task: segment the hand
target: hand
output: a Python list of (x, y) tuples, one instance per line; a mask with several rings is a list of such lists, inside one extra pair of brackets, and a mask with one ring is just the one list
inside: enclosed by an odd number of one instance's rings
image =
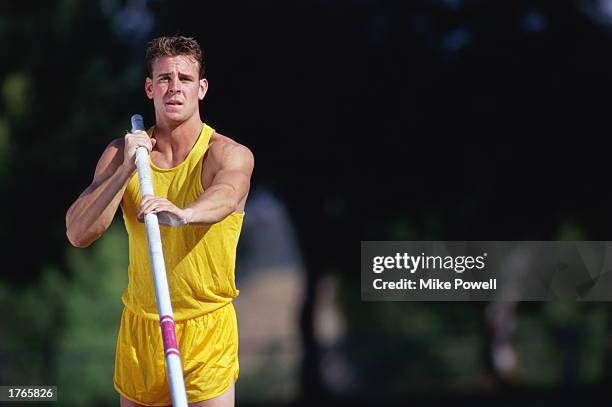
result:
[(143, 131), (137, 131), (133, 133), (127, 133), (124, 138), (124, 152), (123, 165), (133, 171), (136, 169), (135, 162), (135, 153), (137, 148), (141, 147), (145, 147), (150, 154), (157, 141), (153, 138), (149, 137), (147, 133)]
[(192, 209), (188, 208), (183, 209), (179, 208), (167, 199), (151, 195), (146, 195), (141, 201), (140, 207), (137, 216), (138, 221), (144, 222), (144, 217), (149, 213), (154, 213), (158, 214), (158, 220), (161, 225), (172, 226), (179, 226), (188, 224), (191, 217), (191, 213)]

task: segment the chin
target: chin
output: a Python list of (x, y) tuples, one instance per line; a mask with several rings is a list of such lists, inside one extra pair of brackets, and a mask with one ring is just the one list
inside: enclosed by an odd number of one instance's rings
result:
[(188, 120), (189, 120), (196, 111), (193, 111), (193, 109), (186, 109), (185, 106), (181, 106), (181, 108), (172, 108), (170, 109), (164, 108), (162, 112), (163, 120), (173, 124), (179, 124)]
[(165, 116), (167, 121), (172, 122), (181, 122), (186, 121), (188, 117), (184, 113), (174, 112), (166, 112)]

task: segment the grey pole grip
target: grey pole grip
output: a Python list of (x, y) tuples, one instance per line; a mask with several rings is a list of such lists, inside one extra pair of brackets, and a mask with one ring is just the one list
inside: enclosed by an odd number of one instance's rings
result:
[(132, 127), (131, 131), (133, 132), (138, 131), (143, 131), (145, 130), (144, 123), (142, 116), (139, 114), (133, 114), (131, 118), (131, 123)]

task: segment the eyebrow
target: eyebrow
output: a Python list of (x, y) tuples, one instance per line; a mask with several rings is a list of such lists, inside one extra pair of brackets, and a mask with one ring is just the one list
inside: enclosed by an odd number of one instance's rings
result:
[[(194, 79), (193, 78), (195, 77), (191, 75), (190, 74), (178, 72), (180, 73), (178, 73), (179, 77)], [(164, 72), (158, 74), (157, 77), (170, 76), (171, 74), (171, 72)]]

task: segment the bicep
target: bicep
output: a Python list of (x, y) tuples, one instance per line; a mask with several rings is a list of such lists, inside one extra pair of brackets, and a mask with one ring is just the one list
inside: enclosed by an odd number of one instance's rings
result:
[(117, 168), (121, 165), (123, 158), (123, 139), (115, 139), (108, 145), (102, 154), (96, 166), (94, 175), (92, 185), (102, 182), (112, 175)]
[(123, 140), (119, 139), (111, 141), (100, 157), (97, 164), (92, 182), (79, 196), (70, 208), (68, 214), (72, 212), (75, 206), (80, 200), (89, 195), (92, 190), (109, 178), (122, 162), (123, 146)]
[(235, 193), (238, 200), (242, 198), (248, 193), (250, 186), (250, 180), (254, 166), (254, 158), (252, 152), (247, 148), (243, 146), (232, 146), (224, 153), (222, 158), (221, 167), (213, 179), (211, 186), (223, 186), (231, 188)]

